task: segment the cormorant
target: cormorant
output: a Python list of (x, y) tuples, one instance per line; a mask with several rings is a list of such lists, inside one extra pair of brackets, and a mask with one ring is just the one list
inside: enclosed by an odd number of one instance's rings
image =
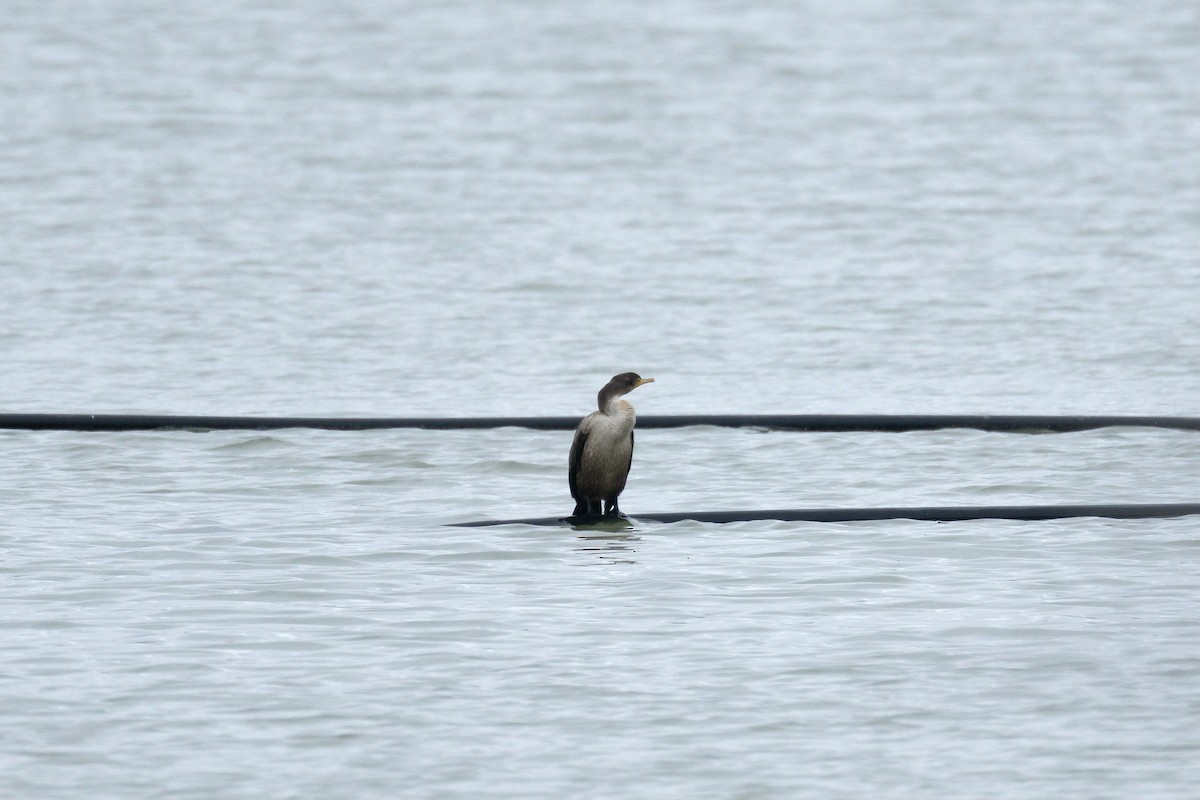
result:
[(572, 497), (576, 500), (573, 516), (600, 516), (602, 502), (604, 516), (622, 517), (618, 504), (618, 497), (625, 485), (632, 461), (634, 442), (635, 411), (631, 404), (620, 398), (638, 386), (652, 382), (654, 378), (643, 378), (635, 373), (629, 372), (616, 375), (597, 394), (598, 410), (585, 417), (577, 426), (569, 456), (569, 484)]

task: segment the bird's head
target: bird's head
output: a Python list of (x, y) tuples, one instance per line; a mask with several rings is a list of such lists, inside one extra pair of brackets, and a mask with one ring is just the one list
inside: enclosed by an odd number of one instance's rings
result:
[(629, 372), (616, 375), (600, 390), (597, 396), (598, 408), (605, 412), (614, 401), (628, 393), (637, 387), (646, 383), (653, 382), (654, 378), (643, 378), (636, 373)]
[(654, 382), (654, 378), (644, 378), (633, 372), (626, 372), (614, 376), (605, 388), (610, 390), (618, 395), (623, 395), (644, 384)]

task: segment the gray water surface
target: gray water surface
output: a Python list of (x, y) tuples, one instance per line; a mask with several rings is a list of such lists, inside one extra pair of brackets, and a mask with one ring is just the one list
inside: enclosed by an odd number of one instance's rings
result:
[[(13, 4), (0, 30), (0, 411), (353, 415), (584, 415), (611, 374), (632, 369), (657, 380), (629, 396), (642, 413), (1200, 413), (1200, 20), (1194, 3), (837, 4), (829, 8), (788, 3), (126, 2)], [(568, 432), (494, 431), (0, 432), (0, 794), (13, 797), (510, 798), (1192, 797), (1200, 780), (1200, 519), (636, 525), (627, 531), (448, 527), (449, 522), (565, 514)], [(1200, 440), (1195, 433), (1126, 428), (1037, 436), (954, 430), (905, 434), (785, 433), (699, 428), (640, 432), (624, 510), (646, 512), (795, 507), (1174, 502), (1200, 500)]]

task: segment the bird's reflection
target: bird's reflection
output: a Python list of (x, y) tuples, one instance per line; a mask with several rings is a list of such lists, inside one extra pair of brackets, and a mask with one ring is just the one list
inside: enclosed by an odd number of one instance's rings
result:
[[(591, 529), (583, 529), (591, 532), (582, 533), (577, 537), (579, 544), (575, 549), (579, 552), (594, 557), (599, 561), (587, 561), (588, 565), (637, 564), (633, 557), (636, 553), (636, 543), (640, 541), (640, 537), (631, 533), (617, 532), (602, 532)], [(574, 530), (581, 531), (580, 527)]]

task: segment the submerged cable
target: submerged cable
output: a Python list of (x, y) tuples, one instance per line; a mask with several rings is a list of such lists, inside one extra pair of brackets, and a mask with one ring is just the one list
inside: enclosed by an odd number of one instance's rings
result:
[[(1071, 432), (1111, 427), (1148, 427), (1200, 431), (1200, 417), (1129, 415), (872, 415), (838, 414), (714, 414), (710, 415), (647, 415), (638, 418), (637, 427), (642, 430), (706, 426), (754, 428), (769, 430), (819, 432), (901, 432), (959, 428), (998, 432), (1033, 433)], [(2, 413), (0, 417), (0, 429), (98, 431), (173, 430), (265, 430), (295, 428), (336, 430), (417, 429), (442, 430), (484, 429), (514, 427), (538, 430), (574, 430), (580, 416), (518, 417), (270, 417), (179, 415)]]
[(482, 527), (504, 525), (560, 526), (588, 527), (623, 526), (644, 522), (671, 523), (686, 521), (717, 523), (765, 521), (844, 522), (906, 519), (923, 521), (952, 522), (988, 519), (1035, 521), (1087, 517), (1122, 519), (1166, 518), (1200, 515), (1200, 503), (1173, 503), (1169, 504), (1084, 504), (1033, 506), (1027, 505), (993, 506), (836, 508), (708, 511), (637, 514), (625, 520), (613, 517), (553, 517), (476, 521), (450, 524), (454, 527)]

